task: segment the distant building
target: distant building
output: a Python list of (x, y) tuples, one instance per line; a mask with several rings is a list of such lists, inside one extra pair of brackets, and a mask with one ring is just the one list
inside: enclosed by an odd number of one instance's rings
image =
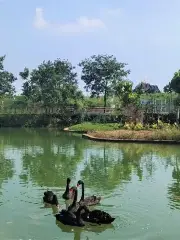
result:
[(149, 93), (160, 93), (160, 91), (157, 85), (152, 85), (148, 83), (142, 82), (138, 84), (133, 91), (134, 92)]

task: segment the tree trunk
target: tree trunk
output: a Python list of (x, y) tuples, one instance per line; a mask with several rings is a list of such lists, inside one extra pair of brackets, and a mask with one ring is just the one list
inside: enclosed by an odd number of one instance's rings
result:
[(105, 84), (104, 98), (104, 114), (106, 111), (107, 97), (107, 78)]
[(105, 89), (104, 96), (104, 114), (106, 112), (106, 108), (107, 100), (107, 93)]
[(180, 111), (180, 107), (178, 105), (177, 111), (176, 120), (177, 124), (179, 124), (179, 117)]

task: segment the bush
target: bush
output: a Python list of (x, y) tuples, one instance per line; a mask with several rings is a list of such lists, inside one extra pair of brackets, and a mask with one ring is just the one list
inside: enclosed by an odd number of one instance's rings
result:
[(136, 123), (138, 124), (130, 123), (125, 123), (125, 125), (123, 127), (124, 129), (129, 130), (143, 130), (144, 128), (142, 123)]
[(143, 130), (144, 128), (142, 123), (138, 123), (134, 126), (134, 130), (138, 130), (136, 131), (140, 130)]

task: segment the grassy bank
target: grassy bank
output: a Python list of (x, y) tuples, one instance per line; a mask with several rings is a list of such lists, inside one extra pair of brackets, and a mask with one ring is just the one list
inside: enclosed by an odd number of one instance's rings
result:
[(91, 131), (111, 131), (120, 129), (120, 124), (116, 123), (105, 123), (103, 124), (99, 123), (85, 122), (80, 124), (79, 124), (71, 126), (70, 128), (69, 126), (69, 130), (78, 131), (82, 131), (86, 132)]
[(119, 139), (146, 140), (171, 140), (180, 141), (180, 130), (176, 129), (172, 129), (170, 130), (166, 129), (163, 129), (159, 130), (142, 130), (138, 131), (132, 130), (124, 130), (106, 131), (96, 131), (88, 133), (91, 136), (96, 138), (107, 139)]

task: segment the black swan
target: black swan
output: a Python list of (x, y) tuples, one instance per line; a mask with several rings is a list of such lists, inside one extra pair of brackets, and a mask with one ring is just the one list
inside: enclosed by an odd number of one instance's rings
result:
[[(74, 213), (76, 213), (78, 209), (80, 206), (80, 205), (77, 201), (78, 192), (77, 191), (77, 187), (73, 186), (71, 189), (72, 193), (73, 191), (74, 197), (72, 204), (67, 208), (69, 212), (70, 211)], [(82, 207), (84, 204), (81, 204)]]
[(67, 179), (66, 189), (62, 196), (62, 198), (66, 200), (73, 199), (74, 195), (73, 196), (74, 192), (73, 190), (72, 192), (72, 188), (70, 189), (69, 187), (71, 180), (72, 179), (68, 178)]
[(115, 218), (110, 216), (110, 214), (106, 213), (107, 212), (100, 210), (96, 210), (98, 209), (90, 211), (87, 207), (86, 205), (83, 205), (84, 208), (82, 209), (84, 210), (82, 214), (81, 213), (81, 217), (84, 221), (93, 223), (102, 224), (108, 224), (112, 223), (115, 219)]
[(77, 203), (77, 188), (75, 187), (73, 187), (73, 190), (75, 193), (74, 199), (72, 204), (68, 207), (68, 211), (69, 211), (74, 214), (76, 214), (76, 213), (80, 207), (84, 207), (80, 209), (82, 210), (81, 214), (81, 219), (84, 221), (92, 223), (103, 224), (109, 224), (111, 223), (116, 219), (112, 217), (111, 218), (110, 214), (106, 213), (105, 211), (99, 210), (94, 210), (90, 211), (83, 201), (80, 205), (80, 203)]
[(77, 184), (77, 188), (79, 185), (82, 185), (82, 194), (81, 198), (79, 202), (80, 204), (83, 203), (88, 206), (96, 205), (97, 204), (101, 201), (101, 197), (99, 196), (100, 197), (95, 196), (95, 195), (84, 198), (84, 182), (81, 180), (79, 180)]
[(64, 224), (64, 225), (77, 226), (85, 226), (85, 225), (81, 217), (81, 213), (84, 208), (84, 206), (83, 205), (79, 207), (77, 211), (76, 212), (76, 208), (77, 194), (77, 188), (73, 188), (75, 194), (73, 202), (68, 208), (67, 210), (63, 209), (60, 213), (56, 214), (55, 213), (56, 220)]
[(47, 204), (49, 204), (59, 206), (58, 200), (56, 194), (55, 194), (51, 191), (48, 191), (44, 192), (43, 202)]

